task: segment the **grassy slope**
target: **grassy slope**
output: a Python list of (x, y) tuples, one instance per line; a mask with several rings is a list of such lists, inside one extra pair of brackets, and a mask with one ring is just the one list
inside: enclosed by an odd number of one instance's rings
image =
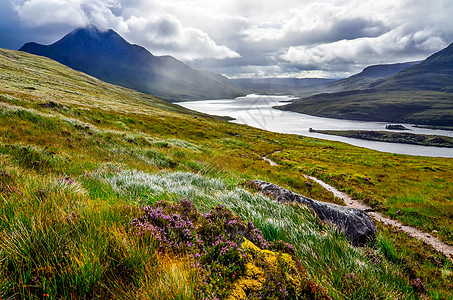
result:
[[(317, 199), (334, 201), (333, 196), (315, 184), (309, 191), (302, 174), (312, 174), (371, 204), (381, 211), (407, 223), (437, 234), (444, 242), (453, 243), (452, 160), (384, 154), (343, 144), (268, 132), (218, 120), (169, 104), (151, 96), (103, 83), (84, 74), (70, 70), (50, 60), (12, 51), (0, 50), (0, 155), (2, 209), (0, 215), (1, 243), (4, 250), (1, 254), (0, 282), (7, 294), (13, 291), (28, 295), (50, 291), (68, 294), (69, 287), (85, 295), (99, 295), (106, 288), (119, 297), (138, 296), (153, 284), (156, 274), (167, 274), (167, 291), (179, 292), (173, 276), (183, 276), (188, 281), (192, 279), (190, 272), (168, 275), (172, 265), (185, 266), (184, 258), (156, 264), (147, 269), (144, 262), (153, 257), (153, 251), (127, 234), (129, 221), (140, 213), (136, 207), (164, 198), (177, 200), (181, 197), (192, 198), (204, 213), (213, 205), (224, 203), (243, 218), (255, 221), (268, 238), (280, 238), (294, 244), (310, 275), (338, 299), (354, 297), (364, 299), (417, 297), (408, 281), (420, 277), (428, 285), (430, 296), (447, 297), (452, 266), (443, 258), (433, 253), (440, 266), (435, 263), (419, 268), (419, 258), (411, 256), (415, 251), (402, 255), (392, 243), (389, 235), (382, 235), (374, 248), (353, 249), (333, 229), (325, 228), (320, 231), (315, 220), (297, 217), (299, 208), (289, 206), (286, 217), (274, 215), (279, 208), (269, 211), (253, 202), (251, 196), (222, 197), (238, 187), (244, 180), (257, 178), (271, 181)], [(192, 193), (172, 188), (162, 192), (150, 188), (148, 176), (162, 170), (200, 173), (205, 178), (219, 178), (226, 183), (198, 196), (201, 186), (196, 184)], [(132, 189), (118, 190), (109, 178), (123, 172), (119, 169), (143, 171), (145, 175), (121, 180), (124, 184), (133, 179)], [(139, 270), (128, 283), (135, 287), (133, 291), (125, 292), (128, 286), (121, 286), (121, 265), (112, 261), (126, 261)], [(282, 166), (272, 168), (260, 157), (276, 150), (284, 150), (269, 156)], [(315, 233), (307, 240), (303, 229), (306, 225)], [(52, 108), (43, 108), (37, 104), (57, 102)], [(59, 287), (48, 278), (59, 278), (64, 288)], [(372, 275), (379, 283), (374, 286), (367, 283)], [(14, 268), (18, 273), (16, 278), (6, 277)], [(171, 182), (171, 173), (161, 173), (165, 180)], [(28, 236), (44, 241), (37, 246)], [(127, 249), (112, 245), (122, 240)], [(55, 261), (51, 263), (47, 259), (59, 253)], [(60, 269), (68, 273), (54, 277)], [(69, 261), (66, 256), (75, 253)]]
[(420, 124), (444, 126), (451, 126), (453, 123), (453, 94), (448, 92), (416, 90), (411, 91), (401, 90), (379, 90), (370, 89), (366, 90), (362, 90), (341, 92), (329, 94), (321, 94), (293, 102), (282, 109), (319, 116), (346, 119), (391, 122), (402, 122)]
[(391, 76), (379, 80), (361, 89), (336, 93), (316, 95), (290, 104), (284, 109), (322, 116), (348, 119), (414, 123), (428, 125), (449, 126), (453, 125), (453, 89), (451, 85), (453, 78), (453, 44), (448, 47), (434, 54), (422, 62), (407, 68)]

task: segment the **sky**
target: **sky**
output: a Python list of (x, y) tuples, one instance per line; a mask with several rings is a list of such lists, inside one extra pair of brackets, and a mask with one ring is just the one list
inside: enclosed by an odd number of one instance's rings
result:
[(101, 29), (113, 29), (130, 42), (143, 46), (155, 55), (171, 55), (195, 68), (211, 70), (231, 78), (294, 77), (343, 78), (359, 72), (368, 65), (421, 60), (453, 43), (453, 0), (235, 0), (0, 0), (0, 48), (17, 49), (27, 42), (32, 41), (50, 45), (77, 27), (95, 26)]

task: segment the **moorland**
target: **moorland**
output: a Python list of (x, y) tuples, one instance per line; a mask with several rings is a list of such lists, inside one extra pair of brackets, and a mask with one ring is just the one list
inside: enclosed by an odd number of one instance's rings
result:
[[(174, 299), (221, 298), (240, 299), (247, 295), (252, 299), (266, 298), (373, 299), (447, 299), (452, 297), (453, 266), (450, 259), (393, 228), (378, 224), (379, 232), (376, 240), (362, 247), (352, 246), (338, 228), (322, 222), (307, 208), (298, 204), (282, 204), (247, 187), (246, 180), (259, 179), (273, 182), (300, 194), (323, 201), (342, 203), (315, 182), (305, 179), (305, 174), (319, 178), (369, 205), (376, 211), (435, 236), (453, 246), (453, 208), (452, 159), (408, 156), (377, 152), (341, 143), (269, 132), (225, 121), (221, 118), (190, 111), (150, 95), (106, 83), (46, 58), (9, 50), (0, 51), (0, 298), (61, 298)], [(220, 237), (212, 248), (203, 246), (216, 237)], [(270, 166), (264, 155), (276, 162), (278, 166)]]

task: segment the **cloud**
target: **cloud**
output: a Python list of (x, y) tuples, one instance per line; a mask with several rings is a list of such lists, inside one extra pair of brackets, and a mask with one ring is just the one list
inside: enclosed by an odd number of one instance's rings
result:
[(218, 45), (204, 32), (198, 29), (189, 27), (183, 27), (179, 20), (170, 15), (160, 15), (146, 18), (133, 16), (124, 22), (124, 28), (120, 31), (132, 41), (135, 41), (151, 49), (176, 54), (180, 59), (189, 60), (209, 58), (221, 59), (238, 57), (240, 56), (237, 52), (230, 50), (227, 46)]
[(21, 3), (15, 4), (14, 7), (21, 21), (28, 26), (42, 26), (63, 24), (73, 26), (85, 26), (93, 24), (103, 27), (107, 26), (113, 15), (110, 8), (120, 5), (119, 2), (111, 0), (110, 1), (64, 0), (28, 0)]
[[(153, 13), (138, 17), (132, 14), (133, 9), (124, 9), (123, 5), (141, 4), (146, 5), (140, 1), (125, 1), (121, 2), (116, 0), (27, 0), (13, 5), (23, 24), (30, 27), (48, 27), (62, 24), (75, 27), (96, 26), (102, 29), (112, 28), (116, 30), (127, 39), (138, 44), (146, 46), (151, 51), (160, 54), (171, 54), (187, 61), (195, 59), (210, 58), (221, 59), (239, 57), (238, 53), (223, 45), (219, 45), (206, 33), (199, 29), (183, 26), (177, 18), (168, 14), (157, 14)], [(123, 15), (129, 13), (129, 18)]]
[[(267, 75), (302, 76), (313, 74), (336, 77), (340, 74), (348, 75), (359, 71), (370, 64), (399, 62), (423, 59), (453, 42), (453, 7), (450, 0), (427, 1), (423, 0), (279, 0), (218, 0), (214, 1), (190, 0), (9, 0), (10, 6), (14, 7), (13, 13), (0, 21), (0, 25), (12, 30), (0, 30), (0, 40), (13, 44), (31, 37), (41, 43), (52, 42), (76, 27), (90, 25), (114, 29), (129, 41), (144, 46), (153, 53), (159, 55), (169, 54), (185, 61), (193, 66), (218, 71), (231, 76)], [(17, 28), (8, 24), (15, 18), (18, 23)]]
[(372, 64), (400, 62), (423, 59), (428, 55), (448, 45), (443, 38), (435, 35), (432, 31), (427, 29), (416, 32), (409, 32), (402, 26), (379, 36), (359, 38), (351, 40), (345, 39), (330, 43), (317, 44), (308, 46), (291, 46), (280, 58), (301, 68), (312, 68), (316, 67), (324, 70), (335, 71), (351, 69), (351, 71), (358, 71), (354, 67), (360, 68)]

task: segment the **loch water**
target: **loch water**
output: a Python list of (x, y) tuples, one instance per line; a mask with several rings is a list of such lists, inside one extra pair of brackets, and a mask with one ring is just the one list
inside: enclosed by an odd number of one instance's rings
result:
[[(397, 143), (390, 143), (349, 138), (310, 132), (309, 127), (318, 130), (363, 130), (386, 131), (385, 126), (393, 123), (358, 121), (318, 117), (309, 115), (275, 109), (274, 107), (283, 105), (295, 98), (288, 96), (253, 95), (231, 99), (209, 100), (185, 102), (176, 103), (189, 109), (208, 114), (222, 116), (228, 116), (234, 118), (233, 122), (247, 125), (270, 131), (290, 134), (294, 134), (328, 140), (344, 142), (353, 145), (383, 152), (421, 156), (440, 157), (453, 157), (453, 148), (423, 146)], [(403, 132), (419, 134), (449, 136), (453, 137), (453, 131), (437, 130), (422, 128), (418, 128), (411, 124), (398, 123), (409, 129)]]

